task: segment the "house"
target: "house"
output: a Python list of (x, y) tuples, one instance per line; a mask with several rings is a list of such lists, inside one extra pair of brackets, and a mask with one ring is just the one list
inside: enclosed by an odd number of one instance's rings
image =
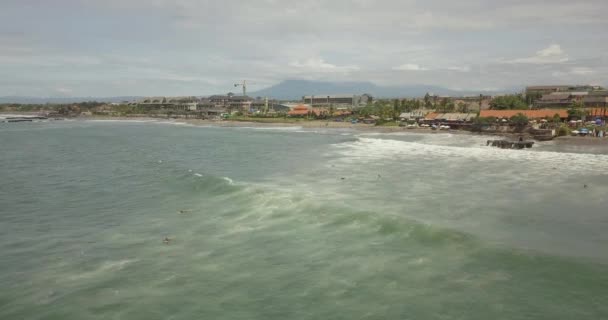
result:
[(312, 109), (308, 105), (304, 105), (302, 104), (295, 107), (287, 113), (289, 115), (287, 116), (296, 117), (303, 117), (307, 116), (311, 113)]
[(425, 116), (430, 113), (430, 111), (425, 109), (418, 109), (420, 110), (415, 110), (410, 112), (402, 113), (401, 113), (399, 117), (401, 121), (415, 120), (417, 121), (421, 119), (424, 119)]

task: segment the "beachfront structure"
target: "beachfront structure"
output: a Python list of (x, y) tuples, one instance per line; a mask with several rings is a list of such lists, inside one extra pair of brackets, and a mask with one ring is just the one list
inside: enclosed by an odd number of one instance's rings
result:
[(528, 119), (533, 120), (547, 119), (551, 119), (557, 114), (560, 118), (562, 120), (568, 119), (568, 109), (545, 109), (541, 110), (481, 110), (479, 116), (485, 118), (489, 117), (493, 117), (499, 119), (509, 119), (514, 116), (521, 114), (525, 115)]
[(424, 117), (424, 121), (429, 122), (469, 122), (477, 117), (477, 113), (447, 113), (431, 112)]
[(345, 95), (317, 95), (303, 96), (302, 101), (309, 104), (313, 106), (325, 107), (334, 106), (347, 106), (356, 108), (357, 107), (362, 107), (373, 101), (373, 97), (369, 94), (357, 95), (351, 95), (347, 94)]
[(420, 110), (415, 110), (410, 112), (400, 113), (399, 117), (401, 121), (415, 120), (417, 121), (421, 119), (424, 119), (426, 115), (430, 113), (432, 111), (425, 109), (418, 109)]

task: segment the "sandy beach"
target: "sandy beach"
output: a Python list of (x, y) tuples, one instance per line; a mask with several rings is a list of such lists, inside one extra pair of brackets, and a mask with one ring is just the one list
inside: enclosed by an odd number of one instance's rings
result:
[[(183, 118), (173, 119), (146, 117), (107, 117), (93, 116), (95, 117), (77, 118), (85, 120), (100, 120), (131, 121), (135, 120), (140, 121), (169, 121), (199, 126), (236, 127), (255, 127), (259, 128), (266, 127), (300, 127), (306, 129), (321, 129), (354, 130), (375, 133), (390, 133), (403, 132), (425, 134), (453, 134), (472, 135), (499, 136), (503, 136), (507, 139), (516, 139), (520, 135), (493, 133), (476, 133), (460, 130), (433, 130), (429, 128), (408, 128), (396, 126), (376, 126), (371, 124), (329, 121), (320, 120), (304, 121), (276, 122), (265, 122), (222, 120), (184, 119)], [(558, 144), (565, 145), (590, 146), (608, 145), (608, 138), (602, 138), (575, 136), (565, 136), (561, 137), (556, 137), (553, 141)]]

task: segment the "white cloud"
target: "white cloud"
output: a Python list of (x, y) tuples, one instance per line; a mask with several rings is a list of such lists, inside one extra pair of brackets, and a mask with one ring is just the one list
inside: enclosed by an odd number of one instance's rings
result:
[(57, 87), (59, 88), (55, 88), (55, 90), (58, 94), (65, 95), (70, 95), (74, 92), (73, 91), (71, 88), (63, 87)]
[(321, 72), (337, 72), (352, 71), (359, 70), (358, 66), (351, 65), (347, 66), (337, 66), (337, 65), (325, 62), (322, 58), (310, 58), (302, 61), (298, 60), (289, 63), (289, 66), (296, 68), (305, 69), (312, 71)]
[(429, 69), (421, 66), (417, 64), (413, 64), (407, 63), (408, 64), (404, 64), (392, 68), (393, 70), (402, 71), (428, 71)]
[(575, 67), (570, 69), (570, 73), (576, 75), (589, 75), (594, 73), (596, 72), (592, 69), (587, 67)]
[(447, 70), (453, 71), (466, 72), (470, 72), (471, 69), (470, 66), (450, 66), (452, 67), (448, 67)]
[(533, 57), (521, 58), (510, 61), (511, 63), (534, 64), (555, 64), (567, 62), (569, 61), (569, 57), (562, 49), (560, 45), (556, 44), (553, 44), (548, 47), (538, 51), (536, 53)]
[[(240, 79), (271, 85), (286, 79), (303, 79), (337, 81), (370, 81), (380, 85), (426, 84), (467, 89), (488, 87), (510, 88), (533, 84), (594, 81), (608, 85), (608, 44), (597, 35), (608, 28), (608, 20), (602, 16), (608, 9), (607, 0), (552, 0), (549, 6), (546, 0), (424, 0), (320, 0), (306, 1), (296, 0), (222, 1), (200, 0), (64, 0), (42, 1), (4, 0), (0, 5), (0, 70), (12, 75), (10, 81), (0, 82), (0, 95), (39, 90), (47, 95), (57, 94), (56, 86), (70, 87), (75, 95), (166, 95), (211, 94), (235, 89), (231, 86)], [(40, 29), (23, 19), (23, 15), (46, 26)], [(138, 28), (133, 28), (133, 17), (137, 17)], [(98, 21), (113, 21), (105, 25)], [(519, 52), (513, 57), (507, 52)], [(559, 80), (551, 75), (558, 72)], [(82, 24), (87, 28), (73, 28)]]

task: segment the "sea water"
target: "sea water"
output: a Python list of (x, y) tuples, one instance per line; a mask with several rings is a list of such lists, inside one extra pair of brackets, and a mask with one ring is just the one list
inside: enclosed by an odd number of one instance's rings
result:
[(608, 319), (608, 157), (603, 147), (564, 147), (548, 141), (526, 150), (503, 150), (484, 146), (488, 137), (444, 134), (367, 134), (349, 130), (230, 128), (179, 126), (172, 123), (71, 121), (64, 122), (0, 124), (0, 319)]

